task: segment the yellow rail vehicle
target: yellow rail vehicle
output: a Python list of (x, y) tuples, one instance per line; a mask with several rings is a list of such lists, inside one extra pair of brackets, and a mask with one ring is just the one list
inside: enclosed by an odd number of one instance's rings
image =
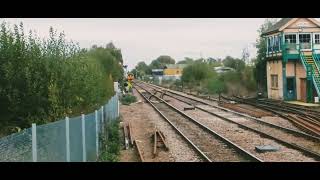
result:
[(126, 92), (132, 92), (132, 83), (134, 79), (134, 75), (131, 73), (130, 72), (127, 76), (127, 79), (125, 83)]
[(130, 82), (132, 82), (134, 79), (134, 75), (131, 73), (130, 72), (127, 76), (127, 80)]

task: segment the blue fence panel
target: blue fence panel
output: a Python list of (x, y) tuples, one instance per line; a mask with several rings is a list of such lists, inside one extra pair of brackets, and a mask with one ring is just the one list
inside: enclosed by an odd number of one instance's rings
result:
[(95, 113), (91, 113), (85, 116), (85, 135), (86, 151), (86, 155), (87, 161), (95, 161), (96, 159), (96, 128), (95, 117)]
[(82, 129), (81, 116), (77, 116), (79, 117), (70, 118), (69, 123), (69, 127), (70, 145), (70, 161), (73, 162), (81, 162), (83, 161), (83, 157), (82, 142)]
[(45, 162), (56, 161), (61, 162), (66, 161), (66, 124), (65, 120), (61, 120), (48, 124), (41, 125), (36, 127), (37, 150), (37, 161), (42, 162), (40, 161)]
[[(69, 139), (70, 162), (83, 162), (83, 137), (81, 116), (69, 118), (69, 138), (67, 137), (66, 120), (62, 120), (47, 124), (37, 126), (36, 129), (37, 161), (67, 161), (67, 139)], [(105, 126), (107, 122), (118, 117), (118, 97), (116, 95), (109, 99), (104, 106), (97, 111), (97, 117), (95, 117), (95, 112), (85, 115), (85, 135), (84, 133), (85, 141), (85, 153), (87, 161), (96, 161), (97, 157), (97, 148), (100, 152), (102, 145), (101, 137), (106, 135)], [(32, 129), (28, 128), (19, 132), (0, 139), (0, 161), (10, 161), (25, 162), (32, 161)], [(96, 130), (98, 127), (98, 133)]]

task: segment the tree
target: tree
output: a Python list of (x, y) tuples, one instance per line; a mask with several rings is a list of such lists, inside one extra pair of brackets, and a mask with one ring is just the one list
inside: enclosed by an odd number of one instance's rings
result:
[(226, 91), (226, 86), (224, 82), (220, 79), (216, 77), (209, 79), (207, 84), (207, 88), (209, 92), (209, 93), (214, 94), (218, 94), (222, 93)]
[(232, 56), (228, 56), (222, 61), (224, 65), (224, 66), (232, 68), (239, 72), (243, 70), (245, 67), (245, 62), (239, 59), (231, 57)]
[(3, 127), (10, 125), (17, 126), (24, 128), (29, 127), (31, 123), (41, 124), (58, 120), (67, 116), (73, 116), (92, 111), (105, 103), (107, 99), (113, 95), (113, 81), (122, 80), (123, 70), (121, 63), (122, 59), (121, 51), (115, 48), (107, 49), (102, 47), (94, 46), (88, 50), (81, 49), (77, 43), (67, 41), (64, 33), (59, 33), (51, 27), (49, 31), (49, 38), (41, 40), (36, 34), (30, 33), (25, 36), (23, 26), (14, 25), (13, 30), (4, 23), (2, 23), (0, 29), (0, 132)]
[(191, 58), (185, 57), (185, 59), (178, 62), (176, 63), (179, 64), (191, 64), (195, 61)]
[(198, 62), (184, 68), (181, 79), (184, 82), (191, 83), (195, 83), (200, 84), (200, 82), (206, 79), (211, 76), (213, 72), (210, 68), (208, 64), (202, 62)]
[(249, 64), (249, 59), (250, 55), (249, 52), (248, 47), (244, 47), (246, 48), (243, 48), (242, 53), (242, 60), (247, 64)]
[(256, 45), (257, 51), (257, 55), (254, 72), (256, 79), (256, 80), (258, 87), (259, 90), (265, 91), (267, 90), (267, 86), (266, 67), (266, 52), (267, 48), (266, 46), (266, 42), (265, 38), (261, 37), (262, 33), (264, 32), (272, 26), (277, 22), (277, 19), (266, 19), (264, 23), (262, 24), (258, 30), (259, 36), (257, 39)]
[(207, 63), (212, 67), (221, 66), (221, 62), (220, 62), (216, 59), (210, 57), (207, 59)]
[(152, 61), (149, 67), (152, 69), (154, 69), (165, 68), (163, 67), (167, 64), (175, 64), (175, 60), (169, 56), (165, 55), (161, 55), (163, 56), (160, 56), (156, 59)]
[(160, 56), (156, 59), (156, 60), (161, 63), (164, 64), (175, 64), (175, 60), (169, 56), (167, 55), (162, 55)]
[(136, 71), (137, 69), (138, 71), (143, 73), (144, 74), (151, 74), (151, 70), (149, 66), (143, 61), (139, 62), (135, 67)]
[(115, 47), (113, 43), (111, 42), (110, 42), (106, 45), (106, 49), (115, 49)]

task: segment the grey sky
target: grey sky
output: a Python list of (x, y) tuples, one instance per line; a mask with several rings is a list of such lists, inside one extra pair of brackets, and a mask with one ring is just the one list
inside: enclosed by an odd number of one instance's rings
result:
[(129, 69), (133, 68), (137, 62), (142, 61), (149, 63), (154, 59), (161, 55), (169, 55), (178, 61), (187, 57), (198, 58), (202, 55), (204, 57), (223, 58), (228, 55), (235, 57), (241, 57), (242, 49), (248, 45), (250, 46), (249, 50), (252, 58), (256, 54), (256, 50), (253, 45), (258, 37), (257, 31), (260, 25), (264, 22), (264, 18), (249, 18), (245, 19), (241, 18), (197, 19), (157, 19), (152, 18), (134, 19), (128, 18), (102, 19), (52, 19), (42, 18), (36, 19), (32, 18), (28, 19), (0, 19), (1, 23), (4, 20), (12, 25), (16, 23), (23, 22), (26, 31), (35, 30), (40, 37), (48, 37), (49, 27), (52, 26), (59, 31), (64, 31), (67, 38), (79, 42), (80, 46), (86, 48), (90, 47), (94, 44), (103, 45), (111, 41), (119, 48), (121, 48), (125, 64), (129, 64)]

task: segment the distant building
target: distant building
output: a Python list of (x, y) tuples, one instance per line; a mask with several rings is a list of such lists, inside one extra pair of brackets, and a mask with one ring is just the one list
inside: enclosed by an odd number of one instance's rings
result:
[(163, 76), (164, 70), (165, 69), (152, 69), (152, 75), (155, 76)]
[(159, 82), (161, 85), (161, 81), (163, 76), (163, 69), (154, 69), (150, 70), (152, 71), (152, 79)]
[(218, 67), (214, 67), (215, 73), (216, 71), (219, 75), (220, 74), (228, 72), (234, 72), (235, 70), (235, 69), (228, 67), (220, 66)]
[(170, 80), (168, 79), (175, 80), (180, 79), (182, 75), (183, 71), (183, 69), (188, 65), (186, 64), (168, 64), (166, 65), (165, 65), (163, 73), (163, 79)]

